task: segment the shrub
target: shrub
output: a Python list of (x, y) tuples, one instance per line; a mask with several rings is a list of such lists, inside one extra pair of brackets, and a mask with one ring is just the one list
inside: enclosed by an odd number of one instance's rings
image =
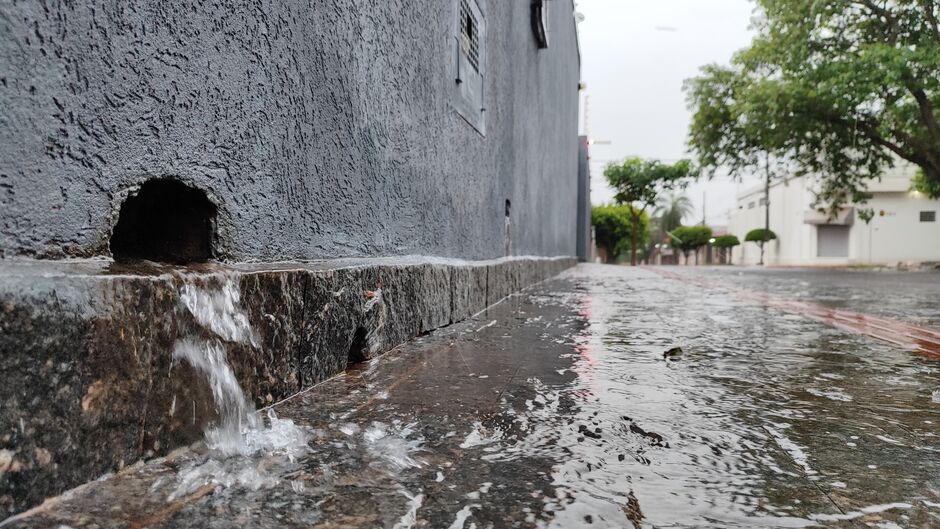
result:
[(732, 235), (723, 235), (715, 238), (714, 246), (723, 249), (728, 248), (732, 248), (735, 246), (740, 245), (740, 241), (736, 236)]
[(763, 243), (777, 238), (774, 232), (768, 229), (758, 228), (759, 229), (754, 229), (748, 232), (745, 237), (745, 241), (752, 242)]
[(670, 232), (670, 245), (682, 251), (687, 261), (689, 252), (693, 251), (707, 244), (712, 235), (712, 229), (706, 226), (682, 226)]

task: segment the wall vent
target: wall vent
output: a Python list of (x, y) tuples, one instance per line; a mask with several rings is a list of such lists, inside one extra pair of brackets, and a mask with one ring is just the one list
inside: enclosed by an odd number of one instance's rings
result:
[(460, 38), (461, 50), (467, 57), (470, 64), (476, 72), (480, 72), (480, 45), (479, 34), (480, 24), (479, 20), (470, 6), (469, 0), (461, 0), (460, 5), (460, 27), (461, 25)]
[(458, 0), (455, 6), (454, 40), (455, 44), (453, 69), (455, 82), (452, 89), (452, 103), (457, 113), (461, 116), (481, 134), (485, 134), (485, 109), (484, 105), (486, 61), (485, 45), (486, 39), (486, 26), (484, 14), (477, 0)]

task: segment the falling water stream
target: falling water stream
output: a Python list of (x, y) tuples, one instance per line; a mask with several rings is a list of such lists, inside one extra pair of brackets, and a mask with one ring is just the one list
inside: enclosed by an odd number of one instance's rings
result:
[[(245, 344), (260, 351), (259, 341), (246, 313), (240, 306), (240, 294), (236, 278), (227, 275), (217, 289), (198, 286), (188, 277), (181, 289), (180, 302), (209, 337), (191, 335), (177, 340), (173, 348), (173, 357), (190, 365), (207, 379), (219, 420), (205, 429), (205, 440), (211, 455), (209, 460), (192, 465), (180, 473), (180, 485), (170, 499), (189, 492), (194, 488), (209, 482), (228, 484), (233, 481), (243, 484), (261, 486), (271, 481), (249, 468), (250, 462), (244, 459), (255, 454), (286, 456), (291, 461), (308, 449), (306, 432), (290, 420), (278, 418), (273, 409), (267, 409), (267, 421), (263, 420), (238, 383), (227, 357), (229, 344)], [(228, 466), (219, 462), (229, 459)]]

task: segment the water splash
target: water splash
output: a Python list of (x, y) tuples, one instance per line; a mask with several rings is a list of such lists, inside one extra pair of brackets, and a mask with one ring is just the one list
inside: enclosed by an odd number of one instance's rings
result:
[(246, 453), (248, 446), (243, 435), (249, 431), (259, 429), (260, 421), (253, 407), (244, 394), (227, 360), (225, 347), (220, 340), (198, 341), (189, 338), (176, 341), (172, 357), (186, 361), (207, 378), (219, 417), (219, 422), (217, 426), (206, 431), (206, 441), (209, 446), (225, 454)]
[(263, 421), (241, 388), (227, 359), (227, 343), (247, 344), (254, 348), (259, 348), (257, 337), (246, 312), (241, 308), (238, 284), (232, 277), (226, 277), (218, 289), (209, 290), (188, 282), (181, 289), (180, 302), (201, 327), (213, 335), (209, 339), (189, 337), (178, 340), (173, 347), (173, 358), (186, 361), (207, 378), (219, 418), (218, 423), (206, 430), (206, 442), (209, 448), (225, 456), (239, 454), (245, 456), (261, 452), (268, 454), (286, 454), (291, 460), (307, 448), (307, 437), (305, 432), (291, 421), (278, 418), (273, 410), (268, 409), (268, 421)]

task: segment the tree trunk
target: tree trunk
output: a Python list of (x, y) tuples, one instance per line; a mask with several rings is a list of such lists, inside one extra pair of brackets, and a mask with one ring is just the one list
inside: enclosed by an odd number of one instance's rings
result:
[(640, 219), (633, 209), (631, 214), (633, 218), (632, 228), (631, 245), (631, 266), (637, 266), (637, 254), (638, 224)]

